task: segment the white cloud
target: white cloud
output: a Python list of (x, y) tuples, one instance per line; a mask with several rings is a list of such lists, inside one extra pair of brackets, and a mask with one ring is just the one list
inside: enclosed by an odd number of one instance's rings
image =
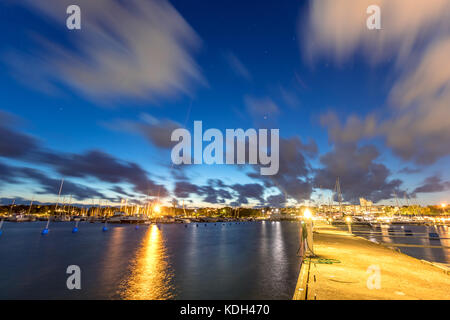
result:
[[(60, 81), (92, 99), (109, 101), (115, 98), (130, 98), (153, 99), (172, 96), (179, 93), (190, 94), (193, 84), (204, 81), (200, 71), (192, 55), (192, 51), (199, 46), (200, 40), (195, 32), (177, 11), (166, 1), (144, 0), (128, 0), (124, 2), (113, 0), (80, 0), (76, 3), (81, 7), (82, 27), (81, 31), (69, 31), (68, 41), (74, 41), (75, 49), (63, 45), (55, 39), (38, 39), (39, 48), (31, 56), (16, 51), (12, 61), (21, 68), (17, 72), (24, 77), (31, 68), (34, 77), (50, 83), (54, 80)], [(60, 1), (26, 1), (28, 5), (38, 13), (47, 15), (64, 28), (66, 16), (65, 9), (72, 1), (62, 0)]]
[[(385, 111), (384, 120), (378, 121), (372, 114), (364, 119), (354, 116), (348, 118), (345, 125), (341, 126), (335, 117), (323, 117), (324, 123), (329, 126), (330, 138), (336, 142), (353, 143), (362, 138), (382, 137), (395, 154), (403, 159), (413, 161), (419, 164), (430, 164), (450, 154), (450, 69), (447, 64), (450, 53), (450, 0), (419, 0), (412, 2), (408, 0), (318, 0), (311, 3), (310, 14), (305, 31), (305, 47), (310, 58), (330, 54), (338, 63), (352, 58), (361, 50), (370, 63), (392, 58), (396, 59), (395, 82), (387, 101), (391, 108)], [(381, 18), (382, 30), (368, 30), (365, 23), (367, 18), (366, 9), (371, 3), (381, 6)]]
[[(303, 36), (304, 51), (309, 59), (323, 55), (331, 55), (338, 61), (342, 61), (354, 54), (356, 50), (363, 49), (367, 57), (374, 61), (395, 56), (399, 58), (407, 57), (412, 51), (415, 43), (430, 32), (436, 32), (436, 30), (444, 30), (450, 26), (450, 2), (446, 0), (356, 0), (315, 0), (310, 2), (309, 18), (305, 21), (300, 21), (300, 25)], [(381, 9), (381, 24), (382, 30), (368, 30), (366, 26), (366, 20), (369, 16), (366, 12), (368, 5), (378, 5)]]

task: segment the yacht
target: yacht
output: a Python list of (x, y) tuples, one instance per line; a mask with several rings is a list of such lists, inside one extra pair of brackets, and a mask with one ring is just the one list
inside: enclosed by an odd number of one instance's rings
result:
[(123, 216), (121, 219), (121, 223), (135, 224), (140, 223), (144, 223), (149, 219), (143, 214), (135, 214), (133, 215)]
[(52, 220), (54, 222), (69, 222), (70, 220), (70, 216), (62, 215), (60, 216), (54, 216)]
[(109, 223), (121, 223), (121, 220), (125, 218), (126, 216), (124, 212), (117, 211), (116, 213), (115, 211), (113, 216), (108, 218), (107, 221)]
[(30, 218), (23, 214), (15, 214), (11, 216), (10, 216), (7, 221), (12, 222), (25, 222), (30, 221)]

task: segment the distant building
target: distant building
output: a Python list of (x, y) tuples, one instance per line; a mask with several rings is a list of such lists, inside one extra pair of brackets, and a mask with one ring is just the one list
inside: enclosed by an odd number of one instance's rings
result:
[(374, 204), (373, 203), (372, 201), (369, 201), (363, 198), (359, 198), (360, 203), (361, 207), (370, 207)]

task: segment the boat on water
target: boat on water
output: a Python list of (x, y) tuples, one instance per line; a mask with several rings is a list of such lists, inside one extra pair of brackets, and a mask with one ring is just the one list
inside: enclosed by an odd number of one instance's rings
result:
[(53, 217), (51, 221), (56, 222), (69, 222), (70, 220), (70, 216), (62, 215), (61, 216), (57, 216)]
[(72, 216), (71, 219), (71, 221), (79, 222), (80, 221), (86, 221), (87, 217), (83, 216)]
[(133, 224), (144, 223), (149, 220), (148, 219), (146, 215), (142, 214), (135, 214), (131, 215), (123, 216), (120, 221), (125, 224)]
[(98, 217), (92, 216), (86, 219), (88, 220), (85, 220), (91, 223), (100, 222), (103, 222), (101, 223), (105, 222), (106, 218), (104, 217)]
[(117, 211), (115, 212), (114, 212), (113, 216), (108, 218), (107, 221), (109, 223), (121, 223), (121, 220), (125, 218), (126, 216), (125, 212)]
[(155, 222), (158, 223), (174, 223), (176, 221), (174, 217), (170, 216), (161, 216), (163, 217), (159, 217), (155, 219)]
[(15, 214), (9, 217), (8, 217), (7, 221), (10, 222), (27, 222), (34, 221), (36, 220), (32, 220), (32, 217), (22, 214)]

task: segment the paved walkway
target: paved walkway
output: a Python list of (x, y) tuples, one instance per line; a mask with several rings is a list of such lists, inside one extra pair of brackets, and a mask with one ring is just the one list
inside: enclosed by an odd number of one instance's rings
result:
[(318, 300), (331, 299), (358, 300), (381, 299), (450, 299), (450, 276), (437, 267), (423, 262), (417, 259), (340, 230), (323, 222), (316, 222), (314, 229), (314, 250), (316, 257), (306, 258), (302, 266), (294, 296), (294, 300)]

